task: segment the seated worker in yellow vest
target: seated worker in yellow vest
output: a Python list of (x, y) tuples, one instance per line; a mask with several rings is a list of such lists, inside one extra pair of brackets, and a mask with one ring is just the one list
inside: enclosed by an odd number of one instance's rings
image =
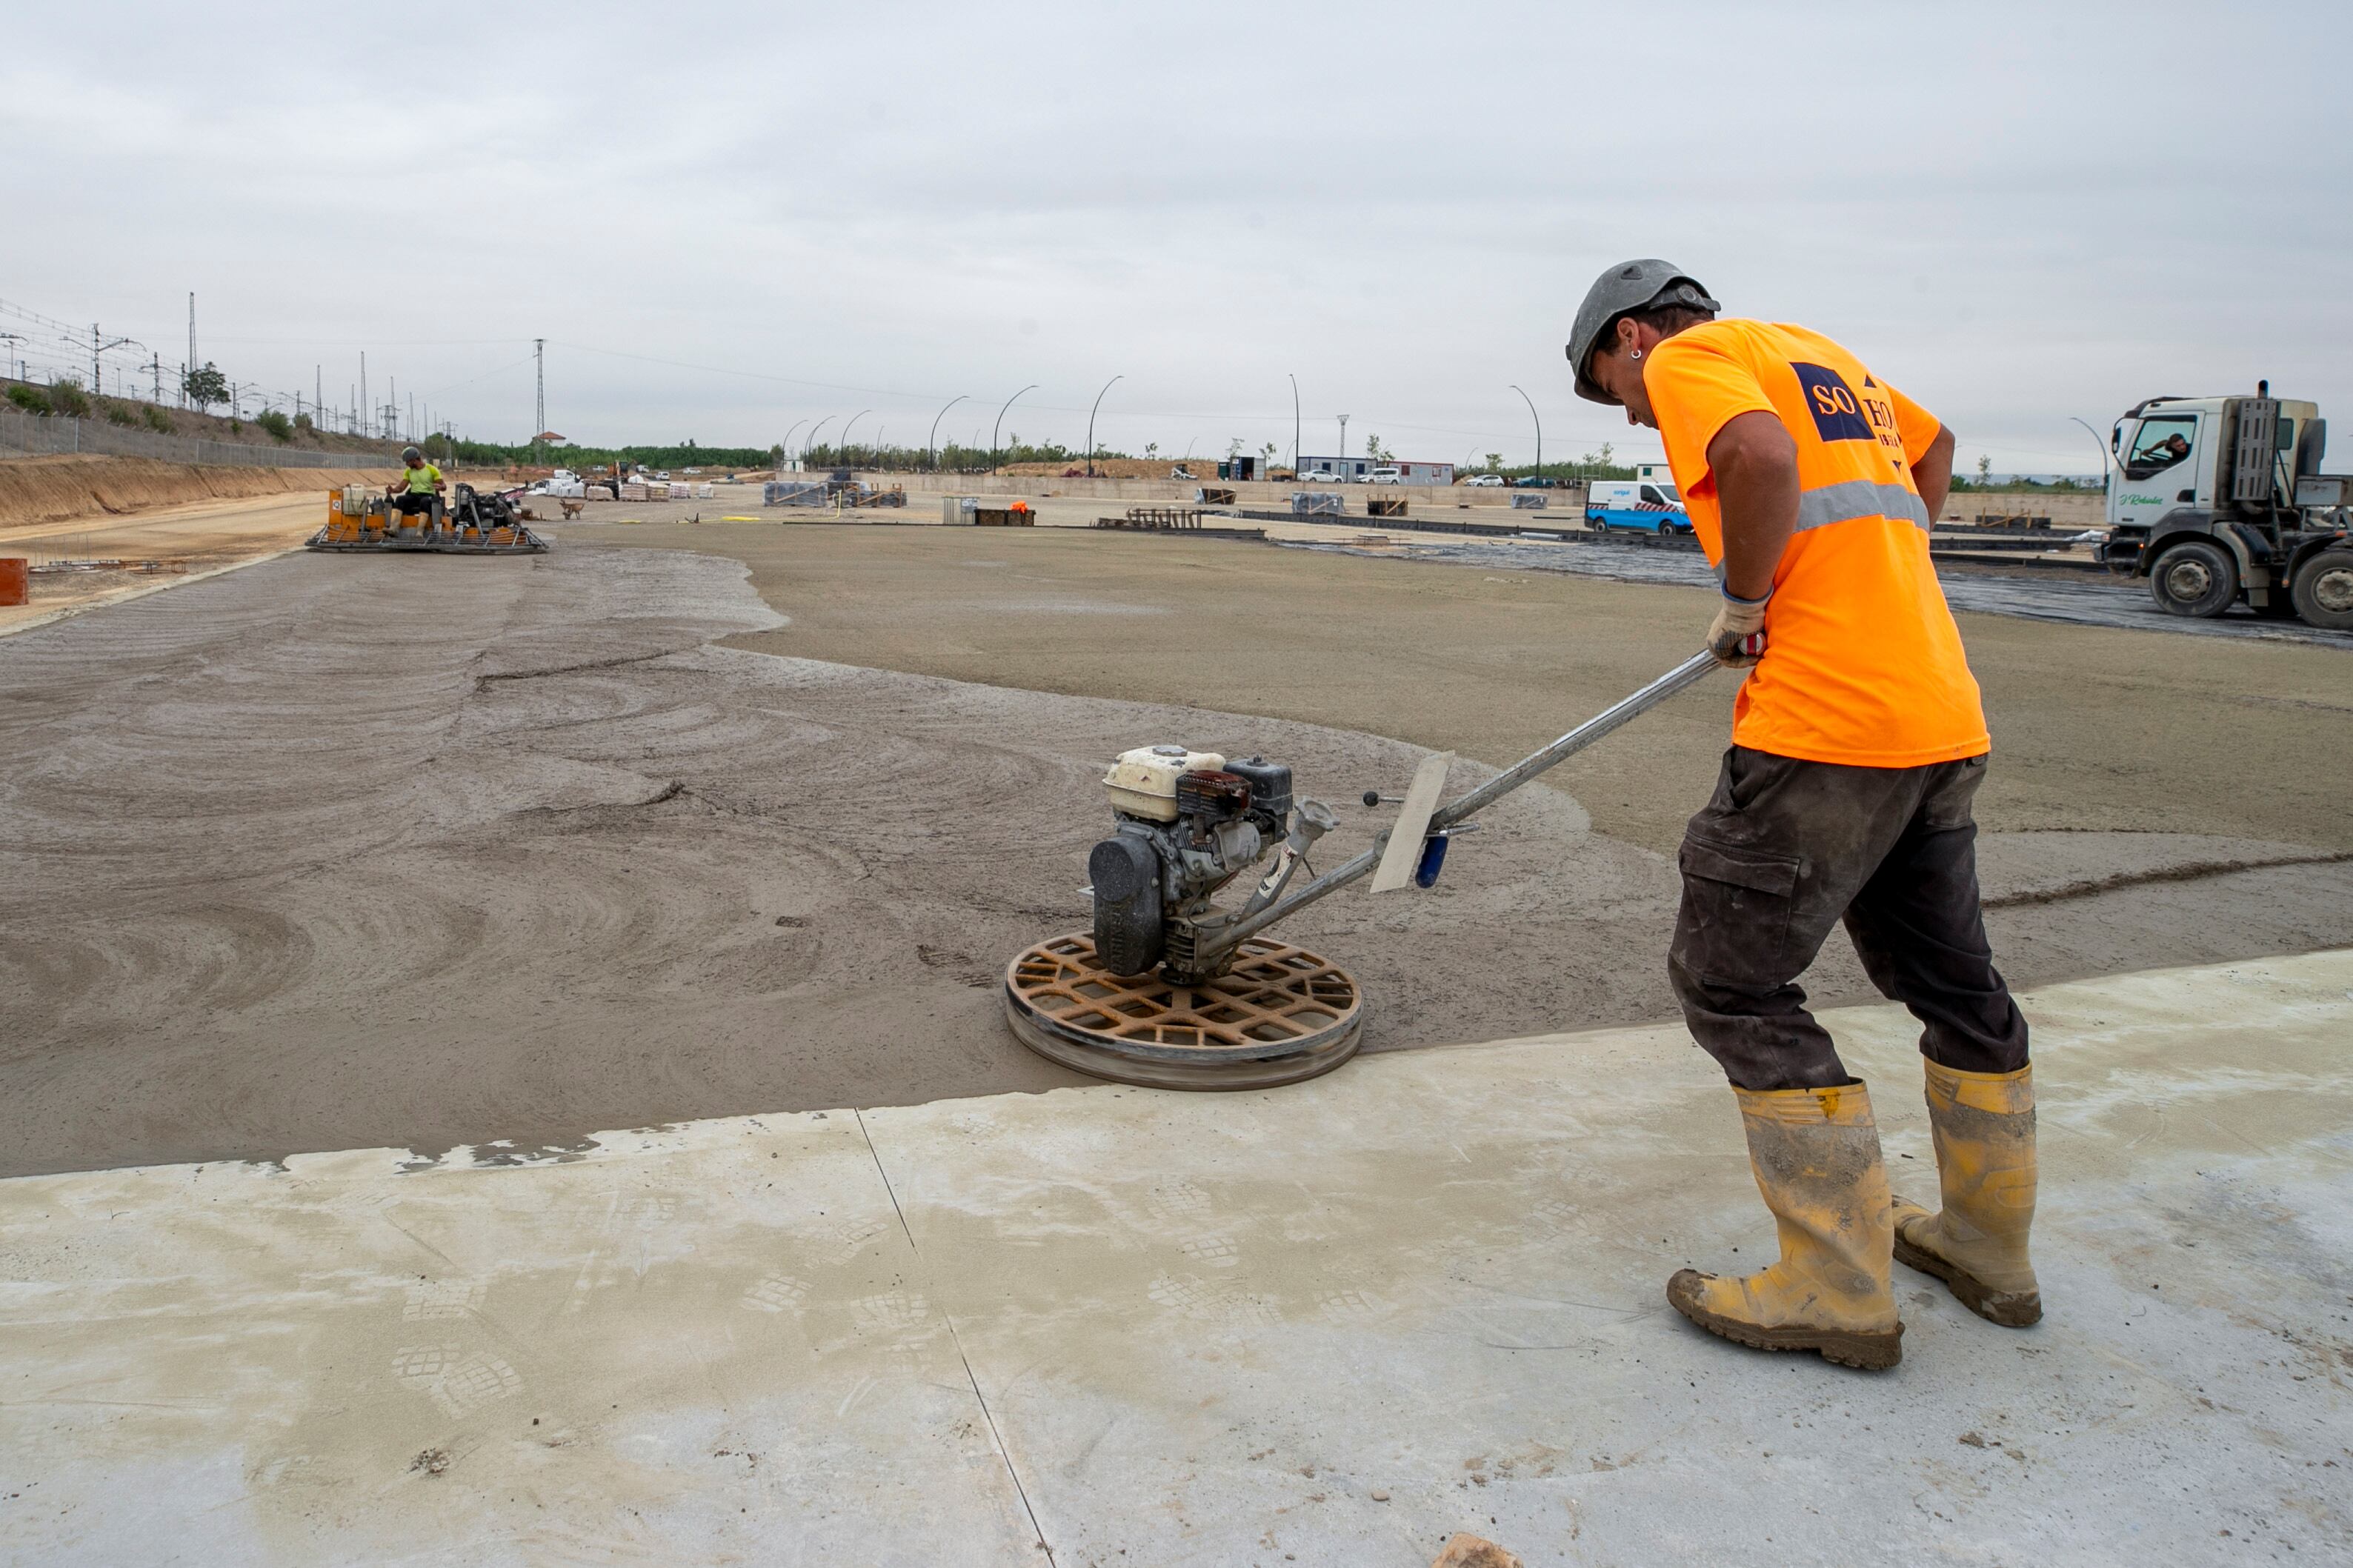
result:
[(387, 493), (396, 510), (404, 515), (425, 514), (429, 518), (435, 498), (443, 488), (444, 480), (442, 471), (426, 461), (417, 447), (410, 446), (403, 449), (405, 473), (389, 487)]

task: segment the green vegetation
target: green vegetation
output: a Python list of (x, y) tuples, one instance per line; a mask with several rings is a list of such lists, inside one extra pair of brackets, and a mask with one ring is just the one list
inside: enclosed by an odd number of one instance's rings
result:
[(314, 424), (311, 414), (299, 412), (293, 417), (292, 426), (294, 429), (306, 434), (313, 433)]
[(1977, 480), (1957, 476), (1951, 487), (1954, 492), (2033, 493), (2105, 495), (2106, 481), (2067, 477), (2046, 480), (2031, 478), (1983, 479)]
[(18, 382), (8, 386), (6, 395), (11, 404), (26, 413), (37, 416), (47, 416), (52, 412), (50, 402), (37, 388)]
[(496, 467), (523, 465), (580, 468), (618, 461), (673, 471), (689, 467), (710, 468), (763, 468), (776, 462), (779, 451), (773, 447), (705, 447), (691, 440), (677, 444), (610, 447), (579, 445), (546, 446), (529, 443), (503, 444), (449, 438), (437, 434), (418, 443), (420, 449), (437, 460), (449, 460), (470, 466)]
[(48, 390), (47, 397), (52, 412), (63, 416), (79, 417), (89, 414), (91, 406), (90, 398), (77, 380), (67, 378), (55, 382)]
[(100, 408), (105, 419), (111, 425), (127, 427), (135, 426), (140, 422), (139, 416), (132, 405), (117, 400), (101, 400)]
[(268, 433), (277, 441), (283, 442), (290, 440), (294, 428), (293, 422), (283, 413), (273, 410), (265, 410), (253, 416), (252, 423)]
[(153, 405), (147, 405), (143, 412), (144, 422), (150, 428), (160, 433), (171, 433), (174, 429), (173, 422), (167, 414), (160, 407)]
[(213, 363), (208, 362), (201, 367), (185, 371), (183, 376), (183, 392), (187, 403), (200, 412), (206, 411), (212, 405), (228, 402), (230, 389), (227, 378)]

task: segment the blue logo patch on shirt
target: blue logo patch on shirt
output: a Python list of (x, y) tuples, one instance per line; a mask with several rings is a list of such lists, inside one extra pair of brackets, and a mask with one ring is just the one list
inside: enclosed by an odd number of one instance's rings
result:
[(1800, 383), (1820, 437), (1823, 442), (1877, 439), (1852, 391), (1835, 370), (1816, 364), (1793, 362), (1791, 367)]

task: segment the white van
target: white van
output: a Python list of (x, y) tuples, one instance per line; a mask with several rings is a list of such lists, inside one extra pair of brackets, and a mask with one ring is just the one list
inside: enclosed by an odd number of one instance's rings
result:
[(1600, 531), (1623, 530), (1666, 534), (1689, 534), (1693, 526), (1673, 483), (1661, 480), (1595, 480), (1588, 485), (1586, 516), (1589, 526)]

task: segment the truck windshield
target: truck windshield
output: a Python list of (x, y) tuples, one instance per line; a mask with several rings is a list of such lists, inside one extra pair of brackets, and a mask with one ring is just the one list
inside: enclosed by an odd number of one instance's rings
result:
[(2135, 481), (2146, 479), (2189, 457), (2194, 446), (2198, 422), (2195, 416), (2152, 417), (2142, 421), (2124, 462), (2125, 478)]

